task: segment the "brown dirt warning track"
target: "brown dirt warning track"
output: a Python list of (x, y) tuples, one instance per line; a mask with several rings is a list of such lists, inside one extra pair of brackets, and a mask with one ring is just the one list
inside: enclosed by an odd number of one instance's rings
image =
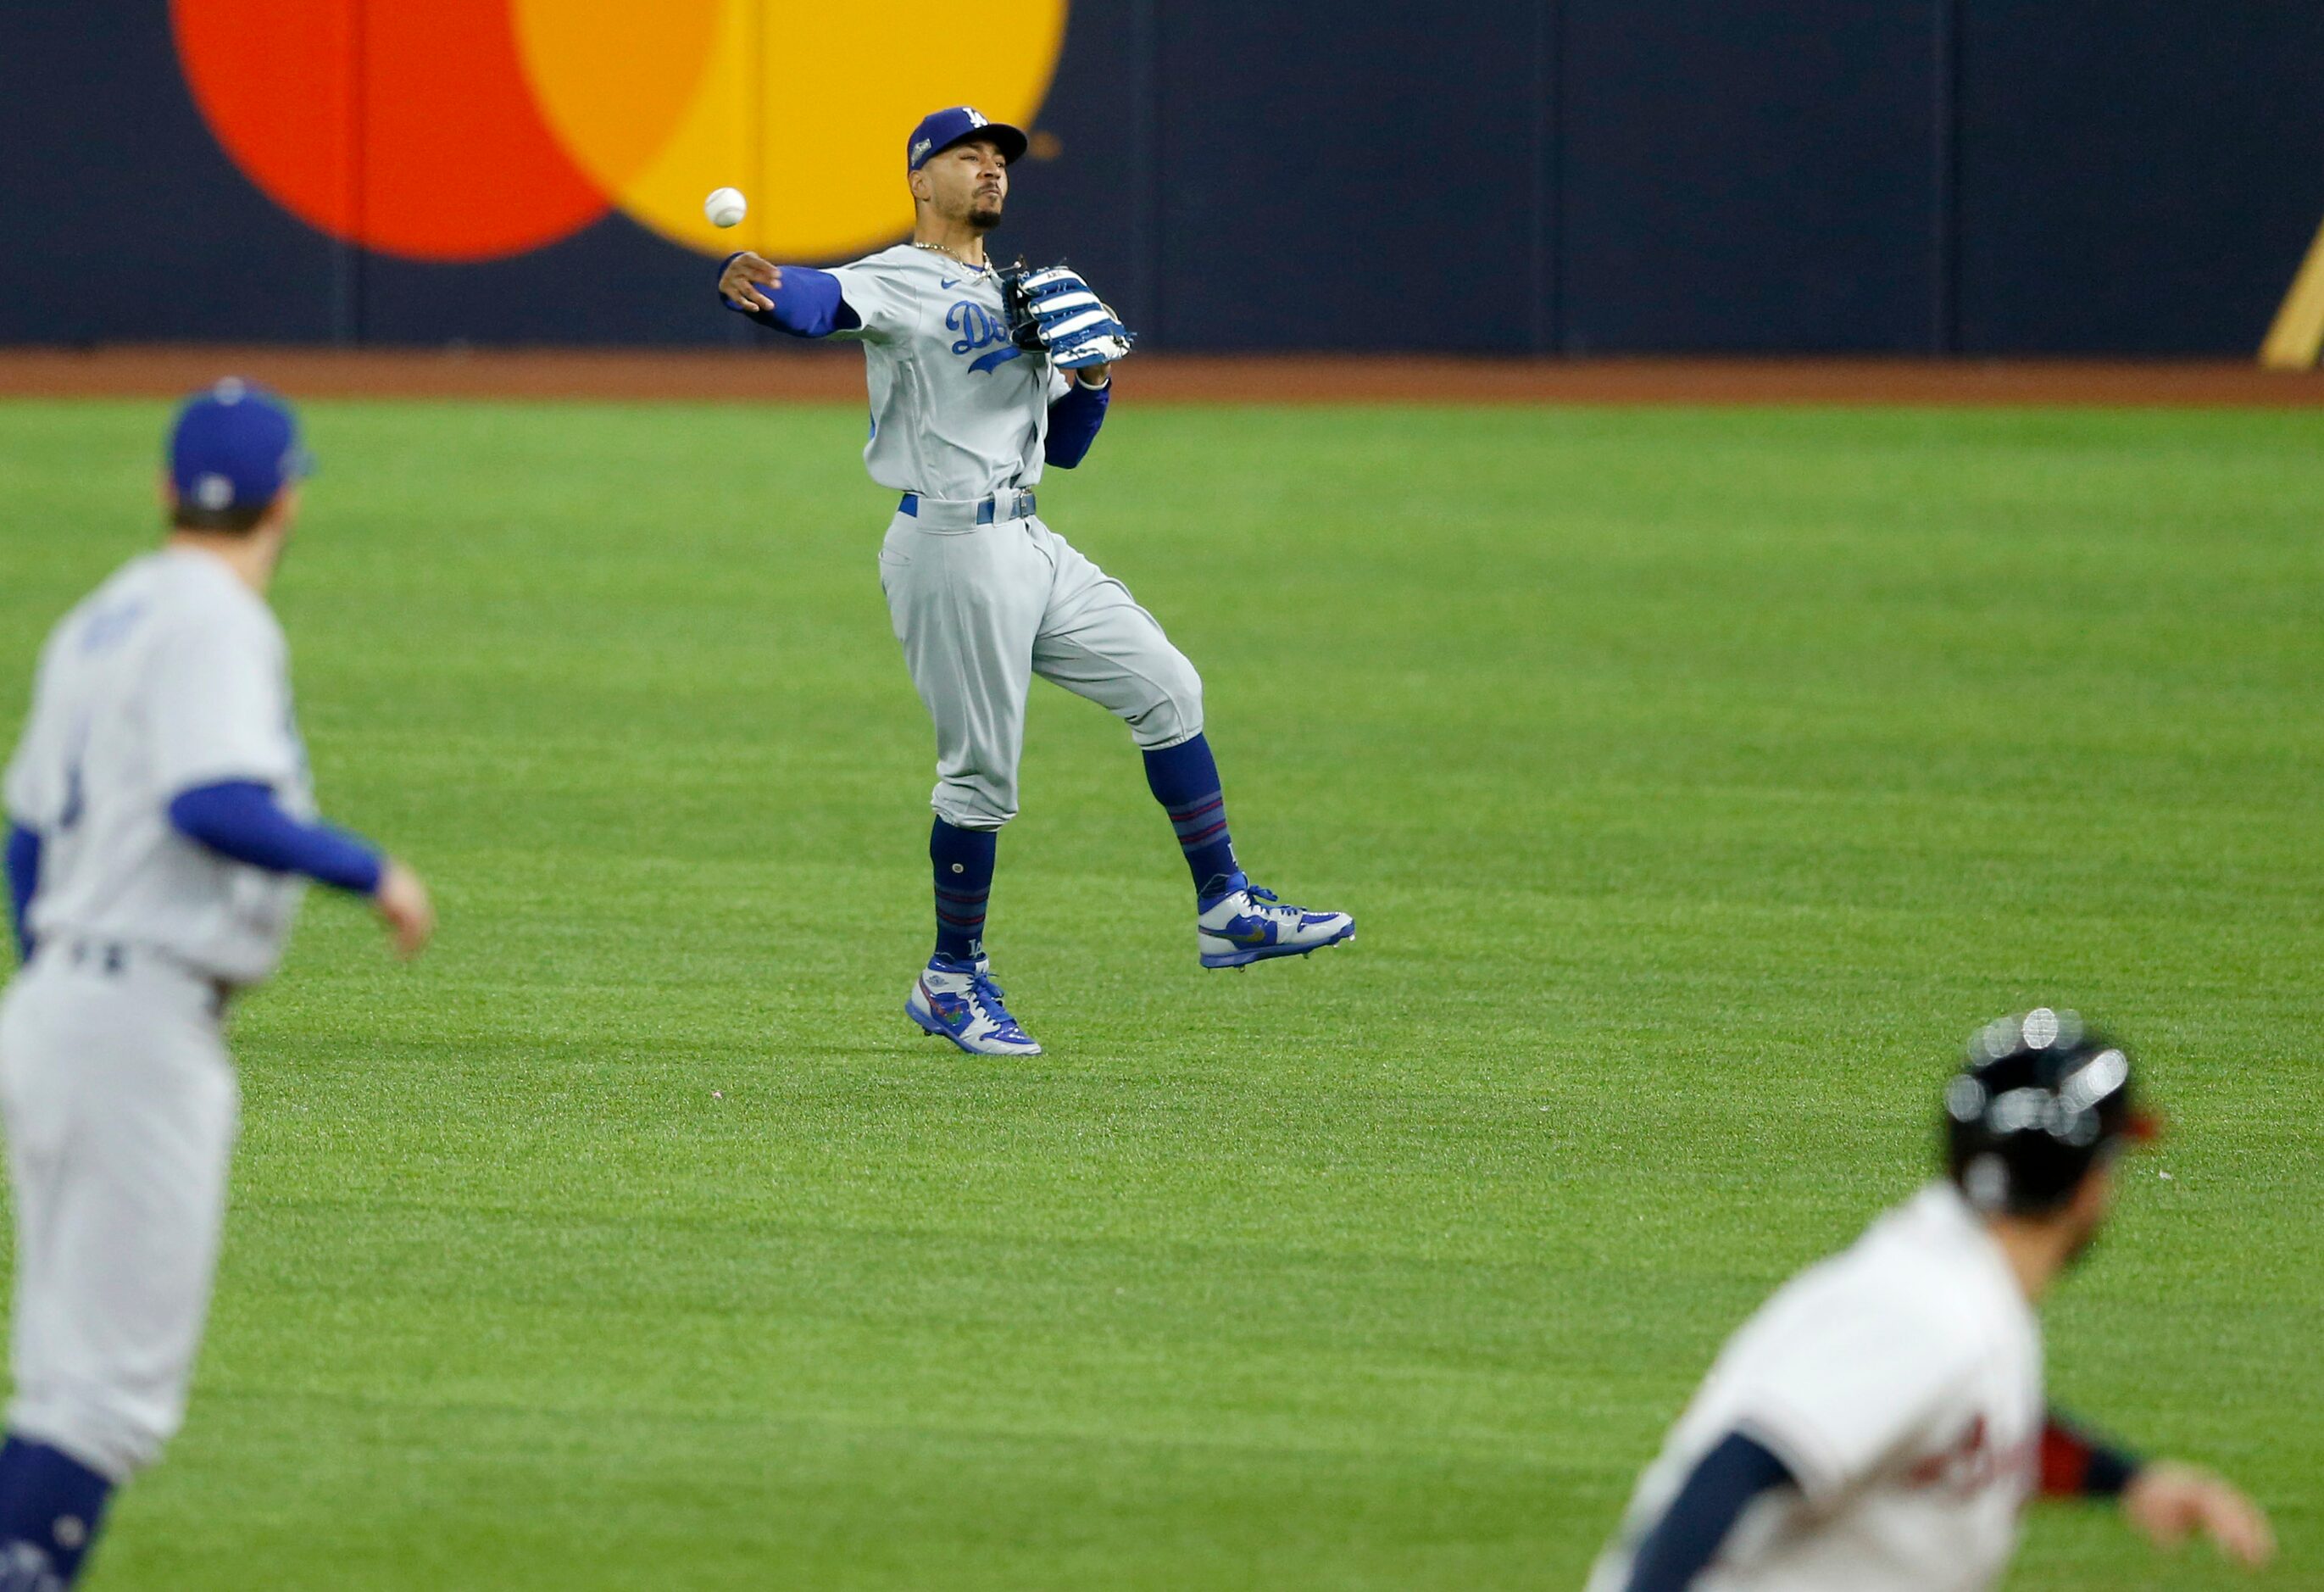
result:
[[(2324, 408), (2324, 374), (2267, 372), (2248, 362), (1572, 359), (1308, 356), (1214, 356), (1156, 353), (1138, 357), (1122, 369), (1123, 395), (1161, 403), (2047, 406)], [(861, 402), (862, 367), (852, 350), (677, 351), (555, 349), (337, 349), (281, 347), (170, 346), (0, 349), (0, 397), (175, 396), (229, 372), (263, 380), (297, 397), (425, 398), (766, 403)]]

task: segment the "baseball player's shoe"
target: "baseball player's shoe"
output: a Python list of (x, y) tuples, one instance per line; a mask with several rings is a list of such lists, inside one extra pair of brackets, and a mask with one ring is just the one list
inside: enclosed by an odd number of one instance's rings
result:
[(1230, 877), (1228, 889), (1202, 906), (1197, 919), (1201, 965), (1212, 968), (1237, 967), (1272, 958), (1302, 955), (1355, 938), (1355, 921), (1344, 912), (1312, 911), (1283, 903), (1269, 891), (1250, 885), (1246, 876), (1239, 873)]
[(940, 954), (935, 956), (916, 982), (907, 1002), (906, 1012), (927, 1033), (946, 1038), (965, 1052), (994, 1056), (1033, 1056), (1042, 1053), (1042, 1047), (1022, 1030), (1002, 1004), (1003, 991), (990, 978), (989, 961), (982, 956), (966, 962)]

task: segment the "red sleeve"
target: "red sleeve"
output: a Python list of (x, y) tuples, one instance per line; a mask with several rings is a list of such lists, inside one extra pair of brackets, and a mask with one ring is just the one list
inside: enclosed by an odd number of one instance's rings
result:
[(2094, 1439), (2052, 1410), (2049, 1413), (2040, 1439), (2040, 1491), (2043, 1495), (2056, 1497), (2116, 1496), (2126, 1489), (2139, 1467), (2135, 1458)]

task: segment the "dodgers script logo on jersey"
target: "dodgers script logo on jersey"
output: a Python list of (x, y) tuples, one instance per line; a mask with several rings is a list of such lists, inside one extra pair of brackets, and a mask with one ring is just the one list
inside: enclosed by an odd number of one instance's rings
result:
[(141, 598), (133, 598), (96, 612), (87, 623), (79, 642), (80, 650), (87, 656), (106, 651), (124, 637), (144, 614), (147, 604)]
[(945, 329), (963, 335), (950, 346), (952, 354), (962, 356), (1000, 342), (1007, 346), (973, 360), (968, 368), (973, 374), (987, 374), (1000, 365), (1021, 356), (1024, 351), (1012, 342), (1005, 321), (988, 308), (971, 300), (960, 300), (948, 310), (944, 322)]

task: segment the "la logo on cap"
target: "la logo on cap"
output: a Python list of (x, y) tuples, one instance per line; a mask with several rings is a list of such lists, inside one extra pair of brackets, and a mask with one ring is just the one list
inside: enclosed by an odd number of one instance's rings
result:
[[(193, 496), (198, 506), (209, 510), (222, 510), (231, 505), (234, 500), (235, 489), (232, 481), (223, 474), (212, 472), (201, 475), (194, 485)], [(222, 402), (235, 402), (222, 398)]]

